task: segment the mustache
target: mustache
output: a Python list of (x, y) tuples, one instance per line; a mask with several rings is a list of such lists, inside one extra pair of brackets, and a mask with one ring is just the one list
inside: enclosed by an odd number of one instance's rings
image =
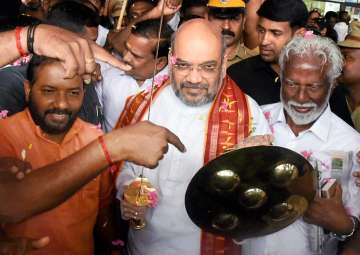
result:
[(301, 104), (292, 100), (289, 100), (287, 104), (290, 106), (297, 107), (315, 108), (316, 109), (318, 107), (317, 104), (316, 104), (313, 102), (309, 102)]
[(221, 33), (222, 35), (226, 35), (230, 36), (235, 37), (235, 33), (230, 30), (226, 29), (223, 29)]
[(315, 108), (318, 106), (313, 102), (309, 102), (301, 104), (296, 102), (292, 100), (289, 100), (288, 103), (288, 105), (296, 107), (307, 107), (305, 108), (310, 107), (308, 108), (312, 107)]
[(201, 89), (208, 89), (208, 85), (207, 84), (197, 83), (197, 84), (186, 82), (184, 82), (180, 84), (180, 87), (183, 88)]
[(72, 112), (66, 109), (62, 109), (55, 108), (51, 109), (50, 109), (46, 111), (45, 111), (44, 115), (51, 114), (67, 115), (71, 116), (72, 114)]

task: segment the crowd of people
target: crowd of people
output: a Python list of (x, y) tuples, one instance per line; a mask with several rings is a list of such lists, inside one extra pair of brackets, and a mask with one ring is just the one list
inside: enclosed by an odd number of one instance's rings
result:
[[(360, 21), (351, 21), (346, 11), (322, 13), (318, 10), (308, 10), (303, 0), (130, 0), (126, 1), (104, 0), (8, 0), (0, 12), (0, 199), (0, 254), (139, 255), (216, 255), (271, 255), (360, 254), (360, 133)], [(234, 148), (255, 145), (274, 145), (291, 149), (306, 158), (319, 172), (319, 183), (324, 184), (330, 179), (336, 179), (335, 192), (329, 197), (315, 196), (302, 217), (280, 231), (264, 236), (240, 240), (215, 235), (201, 229), (192, 222), (186, 212), (184, 196), (191, 179), (203, 165)], [(151, 206), (131, 203), (126, 195), (127, 188), (140, 177), (145, 177), (156, 191)], [(146, 222), (145, 228), (137, 229), (133, 227), (133, 220)]]

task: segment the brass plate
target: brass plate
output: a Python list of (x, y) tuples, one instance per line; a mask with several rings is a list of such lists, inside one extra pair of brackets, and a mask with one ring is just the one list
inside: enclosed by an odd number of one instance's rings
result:
[(185, 204), (188, 215), (195, 224), (206, 231), (221, 235), (242, 239), (265, 235), (275, 232), (289, 225), (303, 215), (316, 192), (316, 181), (314, 168), (299, 154), (286, 148), (275, 146), (256, 146), (228, 152), (213, 160), (200, 169), (190, 182), (185, 197)]

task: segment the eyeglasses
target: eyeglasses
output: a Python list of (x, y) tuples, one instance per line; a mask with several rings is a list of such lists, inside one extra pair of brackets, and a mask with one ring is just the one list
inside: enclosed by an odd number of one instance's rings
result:
[(196, 69), (196, 70), (202, 77), (207, 78), (213, 77), (217, 72), (219, 68), (219, 64), (215, 61), (212, 61), (206, 62), (196, 65), (193, 64), (185, 61), (177, 60), (175, 64), (173, 65), (176, 70), (177, 70), (180, 75), (186, 76), (188, 75)]

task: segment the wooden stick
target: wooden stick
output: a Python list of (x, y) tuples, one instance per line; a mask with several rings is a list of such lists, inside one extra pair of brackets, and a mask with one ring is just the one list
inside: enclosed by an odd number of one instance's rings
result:
[(116, 29), (117, 31), (121, 31), (120, 30), (122, 23), (126, 8), (128, 0), (123, 0), (122, 8), (120, 14), (117, 24)]

